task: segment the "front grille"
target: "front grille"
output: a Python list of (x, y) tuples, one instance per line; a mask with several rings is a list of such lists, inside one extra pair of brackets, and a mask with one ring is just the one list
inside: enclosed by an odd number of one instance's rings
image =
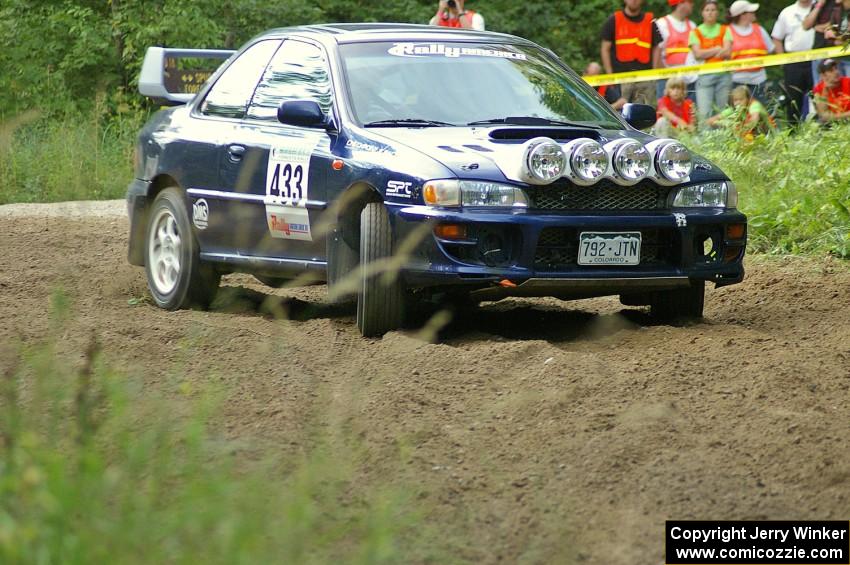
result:
[[(541, 233), (538, 239), (534, 262), (534, 269), (544, 271), (559, 271), (572, 270), (579, 267), (577, 261), (580, 231), (585, 231), (571, 228), (545, 228)], [(641, 229), (640, 267), (651, 267), (674, 262), (674, 238), (672, 230), (652, 229)], [(605, 267), (597, 266), (587, 267), (582, 265), (581, 268), (599, 269)]]
[(651, 181), (645, 180), (633, 186), (620, 186), (609, 180), (604, 180), (594, 185), (587, 187), (578, 186), (566, 180), (562, 180), (547, 186), (530, 187), (526, 189), (531, 200), (530, 208), (544, 210), (653, 210), (666, 208), (669, 189), (657, 185)]

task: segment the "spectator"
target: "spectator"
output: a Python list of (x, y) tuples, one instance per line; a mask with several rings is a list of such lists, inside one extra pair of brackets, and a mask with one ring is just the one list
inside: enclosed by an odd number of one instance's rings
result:
[[(696, 28), (696, 24), (689, 19), (693, 9), (693, 0), (666, 0), (672, 8), (671, 13), (657, 20), (656, 25), (662, 37), (661, 50), (661, 59), (664, 67), (673, 67), (697, 64), (693, 56), (689, 47), (689, 38), (692, 31)], [(686, 85), (688, 98), (694, 100), (694, 84), (697, 79), (697, 75), (687, 75), (682, 77)], [(657, 85), (657, 97), (661, 98), (665, 91), (664, 80), (658, 80)]]
[[(742, 59), (763, 56), (774, 51), (774, 45), (768, 33), (755, 22), (759, 4), (750, 2), (746, 0), (735, 0), (730, 7), (729, 12), (731, 24), (730, 29), (732, 38), (731, 59)], [(732, 72), (733, 88), (742, 85), (747, 86), (755, 98), (761, 100), (764, 95), (764, 84), (768, 78), (763, 67), (754, 67)]]
[[(620, 111), (626, 103), (626, 99), (622, 97), (619, 85), (602, 85), (595, 87), (598, 93), (612, 106), (614, 110)], [(592, 76), (601, 74), (602, 68), (600, 64), (594, 61), (589, 63), (586, 68), (584, 74), (586, 76)]]
[[(812, 28), (815, 30), (813, 48), (821, 48), (833, 46), (840, 43), (834, 35), (833, 26), (840, 25), (842, 7), (846, 15), (846, 3), (839, 0), (819, 0), (803, 21), (803, 28), (807, 30)], [(819, 80), (818, 67), (822, 61), (816, 60), (811, 62), (813, 80), (816, 84)], [(841, 72), (845, 77), (850, 73), (850, 63), (846, 60), (839, 60)]]
[[(699, 63), (719, 62), (729, 58), (731, 51), (732, 37), (728, 26), (718, 23), (719, 13), (719, 8), (716, 0), (706, 0), (702, 10), (703, 22), (691, 33), (689, 43), (695, 57)], [(696, 100), (698, 117), (700, 124), (715, 112), (721, 110), (727, 106), (731, 87), (731, 75), (727, 73), (714, 73), (699, 76), (696, 82)]]
[(821, 80), (814, 88), (813, 92), (819, 121), (823, 123), (827, 123), (850, 118), (850, 77), (842, 76), (839, 69), (839, 61), (832, 59), (826, 59), (819, 66)]
[(464, 9), (464, 0), (439, 0), (438, 10), (434, 17), (430, 20), (430, 25), (446, 27), (470, 29), (481, 31), (485, 30), (485, 24), (483, 16), (476, 12)]
[(686, 97), (686, 83), (681, 77), (673, 77), (666, 82), (664, 95), (659, 99), (657, 109), (657, 121), (655, 127), (656, 135), (668, 136), (678, 130), (693, 131), (695, 125), (694, 106), (692, 101)]
[[(775, 48), (776, 53), (805, 51), (813, 48), (814, 36), (814, 31), (810, 29), (803, 29), (803, 21), (812, 9), (812, 0), (798, 0), (781, 11), (776, 21), (771, 34)], [(811, 68), (808, 61), (791, 63), (783, 65), (784, 80), (788, 96), (786, 111), (789, 124), (796, 124), (800, 121), (803, 110), (807, 107), (807, 94), (813, 87)]]
[[(635, 71), (660, 67), (660, 44), (662, 39), (657, 27), (653, 21), (652, 13), (642, 11), (643, 0), (624, 0), (624, 8), (616, 12), (606, 20), (601, 33), (601, 60), (606, 73)], [(621, 92), (626, 101), (654, 105), (656, 99), (654, 81), (622, 84)]]
[(761, 102), (754, 97), (746, 85), (741, 85), (734, 88), (731, 92), (732, 106), (726, 108), (718, 114), (707, 119), (706, 124), (710, 126), (722, 126), (731, 127), (746, 140), (752, 140), (755, 134), (765, 134), (775, 129), (775, 123)]

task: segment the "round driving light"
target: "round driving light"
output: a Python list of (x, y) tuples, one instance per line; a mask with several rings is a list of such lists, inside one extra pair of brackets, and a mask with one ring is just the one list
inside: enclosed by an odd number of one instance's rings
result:
[(692, 170), (692, 164), (691, 155), (688, 149), (680, 143), (675, 141), (671, 141), (662, 144), (656, 149), (655, 158), (655, 166), (657, 171), (666, 179), (673, 182), (680, 182), (686, 180), (689, 176)]
[(651, 164), (651, 157), (649, 151), (640, 143), (634, 140), (624, 140), (619, 142), (612, 148), (612, 160), (615, 173), (620, 177), (621, 181), (630, 184), (636, 183), (645, 177), (649, 172)]
[(600, 179), (607, 171), (609, 164), (609, 156), (599, 143), (589, 138), (580, 138), (567, 145), (568, 158), (571, 172), (570, 177), (577, 185), (589, 185)]
[(549, 184), (562, 176), (566, 169), (566, 156), (561, 146), (556, 142), (548, 138), (536, 138), (527, 142), (523, 161), (524, 165), (524, 180), (532, 184)]

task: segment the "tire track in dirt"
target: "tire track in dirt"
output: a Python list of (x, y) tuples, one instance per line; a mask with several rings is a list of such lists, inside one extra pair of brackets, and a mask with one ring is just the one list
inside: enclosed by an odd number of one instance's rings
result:
[[(225, 277), (223, 296), (211, 312), (163, 312), (146, 303), (127, 304), (146, 295), (143, 271), (126, 264), (126, 223), (118, 202), (104, 212), (71, 216), (61, 211), (14, 213), (0, 206), (0, 337), (3, 343), (34, 342), (50, 333), (49, 304), (53, 288), (64, 287), (76, 316), (61, 335), (60, 351), (77, 363), (90, 332), (98, 334), (106, 356), (153, 395), (215, 385), (224, 397), (214, 428), (243, 447), (246, 456), (271, 448), (296, 457), (312, 448), (316, 427), (331, 438), (331, 445), (352, 451), (358, 487), (388, 486), (405, 490), (421, 507), (438, 543), (457, 561), (500, 562), (662, 563), (664, 519), (846, 519), (850, 478), (850, 300), (850, 267), (834, 260), (748, 258), (748, 277), (742, 285), (708, 292), (705, 322), (681, 327), (653, 325), (644, 312), (624, 310), (615, 299), (562, 302), (552, 299), (516, 299), (485, 305), (444, 328), (440, 343), (424, 343), (411, 332), (395, 332), (375, 341), (358, 337), (351, 306), (326, 304), (324, 286), (274, 291), (241, 274)], [(278, 321), (264, 312), (272, 296), (292, 318)], [(414, 563), (427, 553), (409, 539)]]

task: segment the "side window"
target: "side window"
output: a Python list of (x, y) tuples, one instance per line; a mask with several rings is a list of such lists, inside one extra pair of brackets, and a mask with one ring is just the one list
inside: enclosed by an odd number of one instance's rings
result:
[(280, 44), (280, 40), (265, 40), (255, 44), (240, 55), (226, 70), (213, 86), (201, 105), (201, 112), (206, 115), (239, 118), (244, 117), (248, 104), (258, 80), (275, 51)]
[(295, 40), (286, 40), (271, 61), (254, 93), (247, 112), (247, 118), (277, 121), (277, 109), (284, 100), (307, 99), (315, 100), (325, 113), (329, 113), (332, 103), (331, 84), (326, 57), (321, 49), (315, 45)]

